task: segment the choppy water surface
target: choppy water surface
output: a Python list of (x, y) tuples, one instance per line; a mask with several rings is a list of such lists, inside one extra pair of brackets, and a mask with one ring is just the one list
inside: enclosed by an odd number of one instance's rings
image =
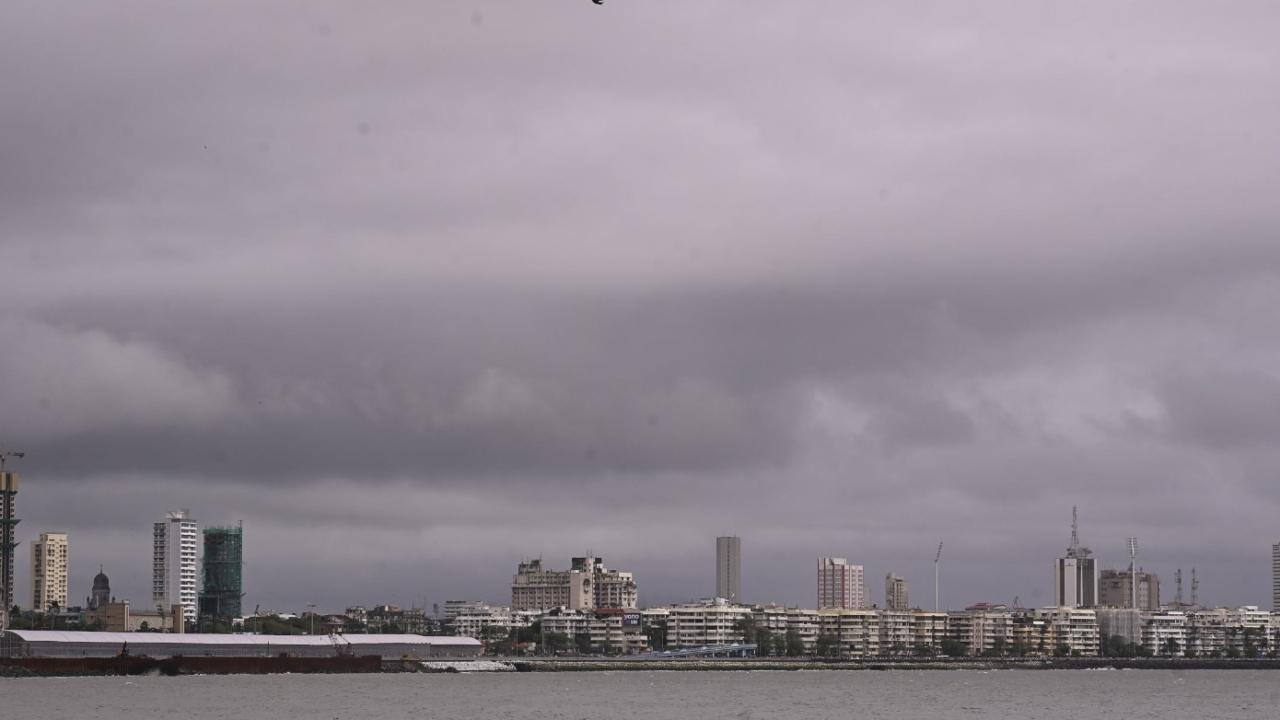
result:
[(491, 720), (496, 718), (581, 719), (791, 718), (809, 720), (832, 718), (1045, 718), (1079, 720), (1218, 718), (1280, 718), (1280, 671), (1161, 671), (635, 672), (608, 673), (288, 676), (245, 676), (0, 679), (0, 718), (84, 719), (211, 718), (345, 719), (349, 718)]

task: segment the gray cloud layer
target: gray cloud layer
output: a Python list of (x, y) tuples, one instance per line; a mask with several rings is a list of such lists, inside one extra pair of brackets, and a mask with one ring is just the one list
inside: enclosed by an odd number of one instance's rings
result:
[(1266, 550), (1276, 539), (1280, 334), (1274, 130), (1280, 121), (1273, 4), (1053, 3), (606, 3), (545, 3), (232, 3), (180, 8), (164, 3), (14, 3), (0, 11), (0, 258), (5, 290), (0, 305), (0, 443), (26, 449), (23, 533), (69, 529), (80, 595), (101, 561), (135, 602), (146, 589), (148, 522), (180, 505), (209, 522), (245, 520), (250, 539), (249, 601), (278, 607), (477, 596), (498, 600), (518, 558), (594, 551), (637, 571), (649, 603), (708, 594), (714, 535), (743, 534), (751, 598), (810, 604), (813, 557), (840, 554), (867, 563), (870, 577), (905, 571), (923, 600), (936, 540), (947, 540), (946, 601), (1048, 601), (1049, 560), (1065, 546), (1069, 506), (1083, 505), (1086, 540), (1118, 567), (1125, 535), (1139, 534), (1153, 569), (1199, 566), (1206, 601), (1266, 603)]

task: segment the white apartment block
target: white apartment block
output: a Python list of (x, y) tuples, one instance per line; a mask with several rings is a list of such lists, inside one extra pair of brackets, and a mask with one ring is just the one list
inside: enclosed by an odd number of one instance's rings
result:
[(41, 533), (38, 541), (31, 543), (32, 561), (33, 609), (38, 612), (49, 612), (53, 606), (64, 609), (67, 607), (68, 594), (68, 536), (64, 533)]
[(445, 620), (451, 620), (460, 615), (482, 615), (487, 614), (494, 609), (486, 603), (482, 601), (470, 600), (446, 600), (443, 607), (443, 616)]
[(879, 614), (879, 644), (882, 653), (886, 655), (909, 655), (914, 653), (916, 633), (914, 612), (907, 610), (881, 610)]
[(967, 653), (972, 656), (999, 655), (1009, 652), (1013, 645), (1012, 630), (1012, 614), (1001, 606), (984, 605), (969, 607), (963, 611), (948, 613), (949, 635), (965, 645)]
[(152, 593), (153, 603), (158, 612), (167, 612), (175, 605), (182, 605), (185, 621), (195, 622), (197, 615), (197, 588), (200, 563), (199, 552), (200, 548), (198, 524), (190, 516), (189, 510), (184, 509), (167, 513), (165, 521), (153, 523), (153, 582)]
[(879, 642), (879, 613), (873, 610), (859, 609), (827, 609), (818, 612), (820, 634), (834, 638), (839, 649), (838, 654), (842, 657), (873, 657), (881, 654)]
[(1047, 642), (1047, 651), (1050, 655), (1060, 646), (1064, 646), (1071, 655), (1096, 656), (1100, 653), (1100, 633), (1095, 610), (1076, 607), (1050, 607), (1037, 610), (1035, 614), (1036, 621), (1043, 624), (1042, 628)]
[(918, 652), (923, 648), (928, 647), (936, 650), (941, 648), (942, 641), (948, 638), (949, 624), (949, 615), (944, 611), (924, 611), (916, 610), (914, 614), (912, 649)]
[(600, 614), (590, 611), (559, 610), (543, 615), (540, 620), (542, 636), (552, 633), (560, 633), (574, 640), (585, 636), (593, 650), (617, 654), (644, 652), (648, 648), (647, 639), (639, 626), (629, 627), (624, 624), (624, 616), (615, 610), (608, 614)]
[(742, 620), (751, 617), (753, 611), (747, 607), (729, 604), (720, 598), (703, 604), (682, 605), (669, 608), (667, 618), (667, 648), (678, 648), (739, 643), (745, 641), (739, 628)]
[[(777, 605), (767, 605), (755, 610), (753, 614), (753, 621), (756, 628), (766, 630), (778, 637), (783, 637), (788, 627), (788, 608)], [(746, 642), (753, 642), (752, 638), (747, 638)]]
[(817, 560), (817, 599), (818, 609), (843, 608), (861, 609), (867, 607), (864, 577), (864, 569), (862, 565), (850, 565), (846, 558), (824, 557)]
[[(810, 609), (790, 608), (787, 612), (787, 632), (793, 632), (797, 635), (806, 653), (812, 653), (816, 649), (818, 637), (820, 633), (820, 618), (819, 611)], [(785, 640), (786, 634), (781, 637)]]
[(456, 615), (451, 619), (454, 635), (467, 637), (480, 638), (493, 628), (508, 632), (513, 629), (526, 628), (541, 617), (540, 611), (514, 611), (509, 608), (484, 606), (484, 609), (472, 608), (466, 612)]
[(1149, 615), (1143, 627), (1142, 638), (1142, 645), (1154, 655), (1161, 656), (1180, 657), (1186, 654), (1188, 643), (1188, 635), (1187, 618), (1184, 612), (1167, 611)]

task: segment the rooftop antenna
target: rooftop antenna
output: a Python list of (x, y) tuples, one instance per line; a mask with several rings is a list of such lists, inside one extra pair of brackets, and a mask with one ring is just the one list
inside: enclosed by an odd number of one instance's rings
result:
[(1191, 605), (1198, 608), (1198, 588), (1199, 582), (1196, 573), (1196, 569), (1194, 566), (1191, 570)]
[(1075, 557), (1080, 545), (1078, 530), (1078, 507), (1073, 505), (1072, 514), (1072, 527), (1071, 542), (1069, 547), (1068, 556)]
[(1183, 604), (1183, 598), (1182, 571), (1179, 567), (1175, 572), (1175, 592), (1174, 605), (1180, 608)]
[(1127, 539), (1131, 565), (1131, 608), (1137, 609), (1137, 580), (1136, 559), (1138, 551), (1138, 542), (1136, 537), (1130, 537)]
[(935, 612), (940, 611), (939, 588), (939, 564), (943, 545), (940, 541), (935, 558)]

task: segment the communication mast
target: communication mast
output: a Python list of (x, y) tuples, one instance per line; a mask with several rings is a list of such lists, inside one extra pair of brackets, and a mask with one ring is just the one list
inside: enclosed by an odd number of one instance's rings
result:
[(1191, 570), (1191, 596), (1190, 598), (1192, 607), (1198, 607), (1198, 590), (1199, 582), (1196, 573), (1196, 569), (1194, 566)]
[(1183, 606), (1183, 595), (1182, 572), (1181, 567), (1175, 570), (1175, 592), (1174, 605), (1179, 608)]

